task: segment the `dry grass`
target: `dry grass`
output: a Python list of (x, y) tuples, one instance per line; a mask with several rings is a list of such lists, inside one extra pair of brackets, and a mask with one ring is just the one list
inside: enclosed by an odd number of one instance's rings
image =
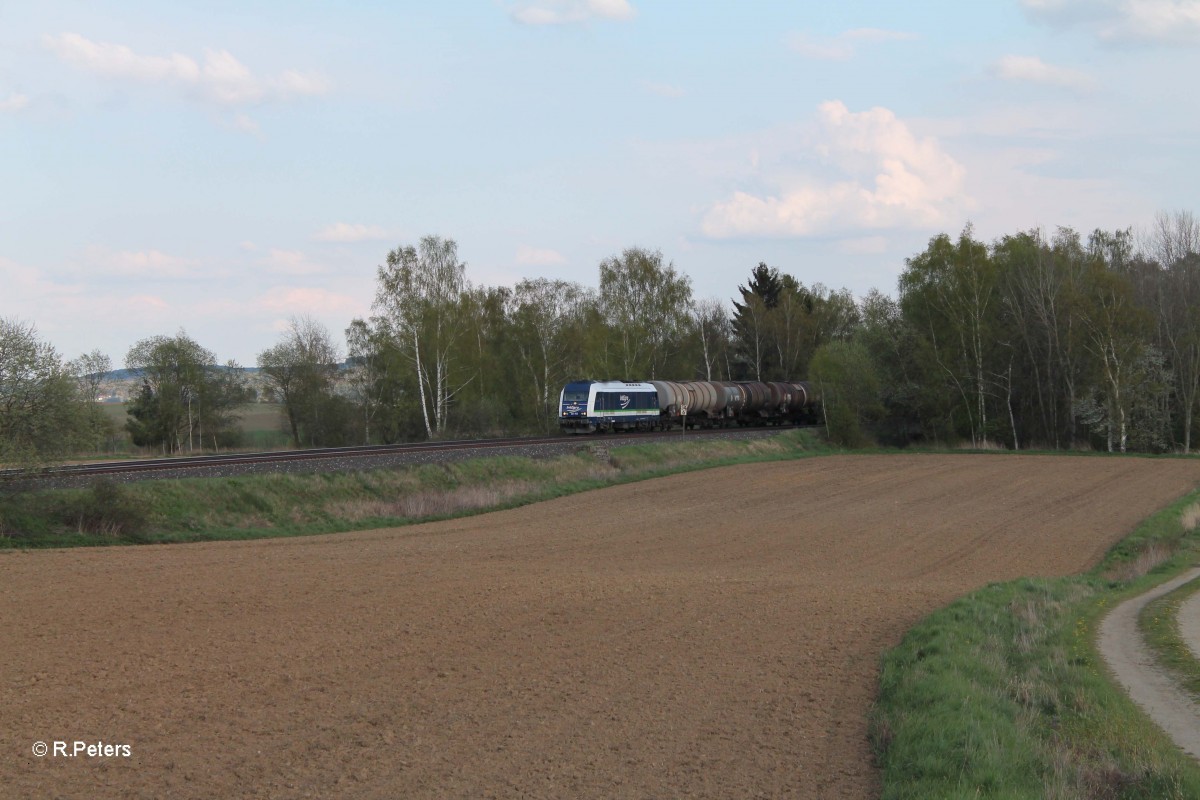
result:
[(513, 481), (484, 486), (464, 486), (447, 490), (424, 490), (400, 496), (394, 499), (355, 499), (331, 504), (327, 509), (330, 514), (340, 518), (356, 521), (373, 518), (390, 518), (413, 519), (447, 515), (496, 506), (532, 493), (536, 488), (530, 483)]
[[(1177, 553), (1181, 544), (1177, 539), (1154, 539), (1145, 544), (1134, 559), (1107, 572), (1105, 577), (1124, 581), (1133, 580), (1141, 577), (1168, 560)], [(1180, 512), (1180, 525), (1184, 534), (1195, 531), (1200, 524), (1200, 503), (1193, 503)]]
[(1184, 509), (1181, 515), (1181, 524), (1184, 531), (1189, 532), (1196, 530), (1200, 523), (1200, 503), (1195, 503)]
[(1105, 577), (1112, 580), (1131, 581), (1141, 577), (1147, 574), (1156, 567), (1172, 558), (1178, 548), (1178, 544), (1172, 541), (1152, 540), (1130, 561), (1119, 565), (1105, 573)]

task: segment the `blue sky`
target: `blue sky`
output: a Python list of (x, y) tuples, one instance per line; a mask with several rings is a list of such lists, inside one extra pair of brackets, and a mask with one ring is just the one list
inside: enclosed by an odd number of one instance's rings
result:
[(311, 314), (339, 336), (352, 317), (370, 314), (376, 270), (390, 249), (431, 233), (455, 239), (474, 284), (511, 285), (522, 277), (563, 277), (595, 286), (599, 261), (633, 245), (656, 249), (692, 278), (695, 296), (729, 299), (759, 261), (829, 287), (893, 292), (905, 260), (939, 232), (957, 233), (969, 220), (984, 239), (1035, 227), (1146, 228), (1157, 211), (1194, 210), (1200, 111), (1193, 101), (1200, 64), (1200, 0), (995, 0), (991, 2), (652, 2), (645, 0), (312, 3), (308, 2), (0, 2), (0, 315), (32, 322), (67, 358), (98, 346), (120, 364), (134, 340), (182, 328), (221, 358), (252, 364), (293, 314)]

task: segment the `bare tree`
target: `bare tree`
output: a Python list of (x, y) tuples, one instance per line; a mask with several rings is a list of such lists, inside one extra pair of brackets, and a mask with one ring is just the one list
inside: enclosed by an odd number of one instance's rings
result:
[(564, 367), (570, 355), (562, 342), (563, 334), (586, 295), (584, 288), (572, 282), (540, 278), (518, 282), (510, 301), (510, 319), (516, 331), (516, 345), (520, 359), (529, 378), (538, 401), (538, 420), (545, 425), (552, 415), (552, 387), (562, 383)]
[(378, 320), (354, 319), (345, 332), (348, 348), (348, 367), (346, 381), (352, 397), (362, 416), (363, 428), (363, 444), (370, 444), (372, 440), (372, 426), (383, 404), (383, 396), (389, 373), (390, 361), (383, 352), (384, 342), (380, 341)]
[(97, 348), (89, 353), (83, 354), (67, 363), (68, 367), (77, 378), (82, 394), (87, 398), (94, 402), (98, 401), (110, 382), (109, 374), (112, 370), (112, 359)]
[(331, 433), (327, 424), (328, 399), (337, 380), (341, 356), (327, 329), (323, 324), (309, 316), (294, 316), (290, 320), (281, 342), (259, 354), (258, 363), (266, 379), (266, 386), (280, 399), (294, 445), (326, 445)]
[(113, 424), (98, 405), (101, 397), (111, 383), (112, 359), (97, 348), (68, 362), (67, 368), (75, 377), (78, 384), (81, 396), (87, 403), (87, 418), (93, 446), (98, 448), (112, 431)]
[[(714, 367), (719, 368), (723, 360), (728, 367), (727, 352), (730, 346), (732, 331), (729, 313), (724, 303), (716, 298), (708, 298), (697, 302), (691, 311), (691, 320), (700, 343), (706, 380), (713, 380)], [(726, 371), (725, 380), (729, 377)]]
[(1200, 223), (1190, 211), (1178, 211), (1173, 214), (1161, 211), (1156, 214), (1149, 236), (1143, 236), (1142, 248), (1165, 269), (1169, 269), (1174, 264), (1200, 252)]
[(1146, 277), (1139, 286), (1144, 305), (1152, 310), (1157, 324), (1158, 344), (1170, 362), (1174, 390), (1183, 424), (1183, 449), (1186, 454), (1191, 452), (1194, 418), (1200, 407), (1200, 311), (1200, 233), (1200, 224), (1190, 212), (1179, 211), (1173, 214), (1159, 212), (1149, 235), (1142, 237), (1141, 247), (1152, 262), (1146, 265)]

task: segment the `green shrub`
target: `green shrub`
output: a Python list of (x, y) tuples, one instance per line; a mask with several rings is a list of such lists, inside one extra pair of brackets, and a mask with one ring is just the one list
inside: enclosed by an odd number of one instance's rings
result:
[(68, 507), (68, 524), (75, 525), (80, 533), (88, 533), (120, 538), (135, 538), (144, 531), (147, 523), (147, 516), (140, 504), (125, 487), (107, 478), (98, 478), (76, 502)]

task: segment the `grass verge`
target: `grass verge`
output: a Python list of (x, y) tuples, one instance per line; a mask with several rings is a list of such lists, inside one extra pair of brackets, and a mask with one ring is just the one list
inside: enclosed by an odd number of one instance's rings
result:
[[(273, 474), (219, 478), (144, 481), (117, 486), (106, 485), (76, 490), (59, 489), (0, 496), (0, 549), (235, 539), (313, 534), (407, 524), (515, 506), (585, 490), (683, 471), (749, 462), (792, 459), (828, 452), (811, 430), (791, 430), (768, 438), (708, 440), (628, 445), (607, 451), (602, 440), (581, 444), (576, 452), (548, 459), (516, 457), (485, 458), (393, 469), (339, 473)], [(144, 515), (135, 525), (129, 519), (129, 509), (140, 509)]]
[(1143, 591), (1194, 562), (1200, 549), (1200, 531), (1183, 529), (1181, 513), (1200, 496), (1197, 492), (1149, 518), (1087, 574), (1057, 579), (1026, 579), (991, 585), (966, 596), (919, 622), (883, 660), (879, 696), (871, 721), (873, 745), (883, 773), (883, 798), (1154, 798), (1200, 798), (1200, 766), (1185, 755), (1110, 681), (1095, 648), (1095, 631), (1104, 612), (1123, 599)]

